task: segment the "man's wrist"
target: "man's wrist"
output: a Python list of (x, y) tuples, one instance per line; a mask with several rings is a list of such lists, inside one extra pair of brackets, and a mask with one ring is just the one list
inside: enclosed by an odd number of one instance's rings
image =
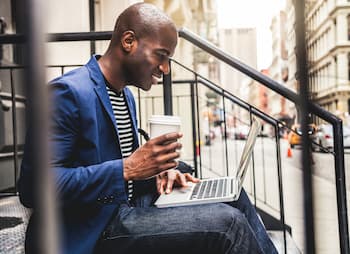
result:
[(129, 179), (130, 181), (129, 176), (127, 172), (127, 159), (123, 159), (123, 176), (125, 181), (129, 181)]

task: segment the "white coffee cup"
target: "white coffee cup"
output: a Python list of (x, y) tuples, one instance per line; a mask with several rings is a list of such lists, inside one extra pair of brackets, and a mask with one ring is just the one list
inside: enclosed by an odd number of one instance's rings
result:
[(166, 115), (153, 115), (149, 118), (148, 123), (149, 121), (150, 137), (153, 138), (167, 133), (174, 132), (180, 132), (181, 128), (181, 121), (180, 117), (176, 116)]

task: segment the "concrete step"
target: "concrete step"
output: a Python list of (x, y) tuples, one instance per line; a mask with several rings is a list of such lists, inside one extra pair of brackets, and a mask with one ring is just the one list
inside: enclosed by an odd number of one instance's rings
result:
[(0, 254), (4, 253), (9, 254), (20, 254), (24, 253), (24, 244), (26, 225), (27, 225), (30, 213), (30, 210), (25, 208), (20, 204), (18, 196), (12, 196), (10, 197), (0, 198)]
[[(267, 232), (275, 246), (278, 252), (278, 253), (282, 254), (286, 253), (284, 251), (284, 236), (283, 231), (279, 231), (269, 230)], [(286, 231), (286, 236), (287, 254), (301, 254), (301, 252), (297, 246), (293, 239), (288, 231)]]

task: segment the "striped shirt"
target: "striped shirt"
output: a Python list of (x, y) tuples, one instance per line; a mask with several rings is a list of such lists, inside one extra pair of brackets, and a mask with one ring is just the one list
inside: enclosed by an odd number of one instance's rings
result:
[[(123, 159), (131, 155), (133, 146), (133, 130), (132, 123), (130, 115), (123, 91), (119, 94), (118, 94), (112, 90), (107, 86), (106, 86), (110, 101), (112, 106), (113, 112), (115, 117), (118, 130), (120, 145)], [(130, 200), (132, 196), (133, 188), (133, 181), (128, 181), (127, 187), (128, 199)]]

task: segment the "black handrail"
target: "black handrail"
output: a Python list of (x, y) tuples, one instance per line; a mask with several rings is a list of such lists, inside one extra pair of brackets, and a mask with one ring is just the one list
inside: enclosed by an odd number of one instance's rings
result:
[[(46, 41), (49, 42), (57, 42), (76, 41), (109, 40), (111, 39), (112, 33), (111, 31), (100, 31), (98, 32), (80, 32), (74, 33), (76, 32), (64, 33), (50, 33), (46, 35)], [(17, 44), (24, 43), (28, 40), (24, 34), (2, 34), (4, 35), (0, 35), (0, 44)]]
[(198, 47), (215, 57), (250, 77), (259, 82), (265, 85), (279, 94), (285, 97), (294, 102), (299, 102), (299, 97), (297, 94), (281, 85), (277, 82), (267, 76), (262, 74), (253, 68), (236, 59), (219, 48), (213, 44), (203, 39), (194, 33), (185, 28), (178, 29), (179, 37), (183, 38)]
[[(347, 204), (345, 176), (344, 151), (342, 133), (342, 120), (314, 103), (308, 100), (308, 108), (310, 112), (331, 123), (333, 127), (334, 148), (335, 156), (335, 167), (336, 183), (337, 205), (339, 228), (340, 248), (343, 254), (344, 253), (350, 254), (349, 236), (348, 227)], [(249, 66), (229, 55), (213, 44), (203, 39), (185, 28), (181, 28), (178, 35), (186, 40), (222, 61), (264, 85), (270, 89), (292, 101), (297, 105), (300, 105), (300, 98), (298, 94), (289, 89)]]

